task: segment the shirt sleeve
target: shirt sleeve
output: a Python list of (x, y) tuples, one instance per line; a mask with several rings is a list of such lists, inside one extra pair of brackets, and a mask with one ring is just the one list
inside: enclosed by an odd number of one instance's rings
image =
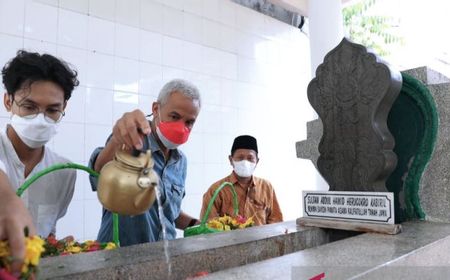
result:
[[(97, 159), (98, 156), (104, 148), (105, 147), (99, 147), (95, 149), (91, 155), (89, 160), (88, 167), (94, 170), (95, 163)], [(89, 174), (89, 179), (91, 186), (92, 191), (97, 191), (98, 179), (98, 177), (90, 175)], [(108, 138), (105, 144), (105, 145), (108, 143), (112, 136), (112, 133)]]
[(272, 196), (272, 205), (271, 210), (267, 218), (267, 222), (268, 224), (273, 223), (282, 222), (283, 220), (283, 218), (281, 210), (279, 206), (275, 192), (273, 188), (271, 188)]
[(182, 171), (182, 175), (183, 189), (182, 198), (183, 200), (186, 194), (186, 185), (187, 169), (187, 157), (183, 155), (183, 160)]
[[(96, 148), (91, 155), (88, 165), (88, 167), (94, 170), (94, 166), (97, 158), (100, 153), (103, 149), (103, 147), (98, 147), (100, 148)], [(91, 175), (89, 175), (89, 180), (91, 185), (92, 191), (97, 191), (98, 177)]]

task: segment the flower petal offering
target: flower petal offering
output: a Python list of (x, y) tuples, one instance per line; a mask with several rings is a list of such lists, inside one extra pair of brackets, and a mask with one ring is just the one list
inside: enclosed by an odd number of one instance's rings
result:
[(89, 252), (103, 250), (108, 250), (115, 249), (116, 245), (111, 242), (105, 243), (101, 243), (97, 241), (89, 240), (84, 242), (80, 242), (74, 241), (72, 237), (65, 238), (60, 240), (57, 240), (54, 235), (50, 235), (45, 241), (44, 248), (45, 246), (45, 251), (42, 256), (45, 257), (50, 256), (67, 255), (76, 254), (84, 252)]
[(238, 215), (236, 217), (232, 217), (227, 215), (225, 215), (221, 217), (217, 217), (208, 221), (207, 226), (214, 229), (222, 231), (226, 231), (238, 229), (241, 229), (253, 226), (254, 224), (253, 218), (251, 217), (247, 219), (244, 216)]
[[(39, 262), (41, 257), (60, 256), (76, 254), (85, 252), (89, 252), (101, 250), (108, 250), (115, 249), (116, 245), (112, 242), (106, 243), (100, 243), (96, 241), (89, 240), (84, 242), (75, 242), (73, 237), (67, 237), (60, 240), (56, 239), (54, 235), (50, 235), (45, 239), (43, 239), (38, 236), (26, 237), (25, 241), (26, 245), (25, 257), (23, 263), (21, 274), (19, 279), (33, 279), (33, 275), (35, 275), (38, 269)], [(7, 241), (0, 241), (0, 279), (17, 279), (10, 274), (11, 269), (11, 265), (14, 259), (11, 255), (9, 245)]]
[[(30, 237), (26, 237), (25, 241), (26, 245), (26, 249), (21, 272), (19, 279), (29, 279), (37, 272), (37, 268), (40, 260), (41, 255), (44, 251), (44, 240), (37, 236), (32, 236)], [(15, 260), (11, 255), (9, 245), (7, 241), (0, 241), (0, 279), (17, 279), (10, 275), (11, 267), (11, 263)]]

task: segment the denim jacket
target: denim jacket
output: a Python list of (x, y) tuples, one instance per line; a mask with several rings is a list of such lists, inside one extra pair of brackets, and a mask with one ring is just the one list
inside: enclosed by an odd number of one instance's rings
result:
[[(160, 178), (159, 186), (164, 216), (162, 220), (166, 227), (166, 238), (170, 240), (176, 238), (176, 232), (175, 221), (179, 216), (181, 209), (181, 203), (185, 193), (185, 185), (187, 162), (185, 155), (178, 149), (172, 150), (168, 161), (166, 162), (162, 151), (152, 133), (144, 138), (144, 148), (150, 147), (155, 165), (154, 169)], [(147, 212), (135, 216), (119, 215), (119, 237), (121, 246), (125, 246), (148, 242), (152, 242), (164, 239), (163, 238), (161, 222), (158, 212), (158, 203), (157, 200)], [(101, 242), (110, 242), (113, 240), (112, 213), (103, 208), (102, 220), (97, 239)], [(103, 148), (97, 148), (91, 156), (88, 167), (93, 168), (98, 155)], [(93, 191), (97, 190), (97, 178), (90, 176), (90, 180)]]

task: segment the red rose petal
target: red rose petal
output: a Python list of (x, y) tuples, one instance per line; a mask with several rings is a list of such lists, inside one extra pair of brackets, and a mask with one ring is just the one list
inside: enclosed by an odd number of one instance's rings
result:
[(0, 279), (3, 280), (17, 280), (17, 278), (13, 276), (5, 269), (0, 269)]

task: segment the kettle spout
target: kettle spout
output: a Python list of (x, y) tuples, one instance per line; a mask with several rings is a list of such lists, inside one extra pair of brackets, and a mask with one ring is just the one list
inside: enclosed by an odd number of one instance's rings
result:
[(144, 156), (147, 160), (146, 167), (141, 172), (137, 181), (137, 185), (142, 189), (136, 196), (134, 200), (134, 205), (137, 210), (143, 212), (149, 209), (153, 204), (155, 200), (156, 196), (156, 189), (158, 186), (159, 181), (159, 177), (153, 169), (154, 162), (151, 157), (151, 152), (149, 149)]
[(151, 169), (144, 169), (143, 174), (142, 172), (142, 177), (138, 178), (138, 184), (141, 188), (141, 190), (136, 196), (134, 200), (134, 205), (138, 210), (143, 212), (149, 209), (153, 204), (155, 200), (156, 196), (156, 192), (155, 188), (158, 187), (159, 178), (155, 172)]

